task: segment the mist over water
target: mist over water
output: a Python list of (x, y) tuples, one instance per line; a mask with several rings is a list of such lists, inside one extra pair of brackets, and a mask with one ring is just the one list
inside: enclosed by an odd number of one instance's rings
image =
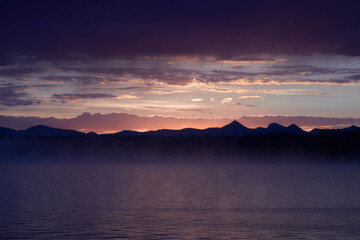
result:
[(180, 163), (116, 163), (112, 162), (100, 163), (77, 162), (55, 163), (38, 162), (12, 164), (2, 163), (0, 167), (0, 239), (24, 238), (29, 239), (100, 239), (104, 238), (143, 239), (357, 239), (360, 234), (360, 165), (352, 164), (315, 164), (295, 163), (291, 164), (277, 163), (214, 163), (210, 164)]

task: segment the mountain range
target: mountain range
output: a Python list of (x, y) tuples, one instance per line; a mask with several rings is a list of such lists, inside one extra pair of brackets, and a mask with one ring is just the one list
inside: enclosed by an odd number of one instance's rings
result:
[(287, 127), (283, 126), (279, 124), (275, 123), (270, 124), (267, 128), (261, 128), (261, 127), (254, 129), (248, 128), (236, 121), (234, 121), (229, 124), (219, 128), (209, 128), (201, 130), (202, 129), (187, 128), (179, 130), (169, 130), (165, 129), (154, 131), (143, 132), (129, 131), (122, 131), (114, 134), (120, 136), (142, 136), (146, 135), (157, 136), (182, 136), (186, 137), (193, 136), (232, 136), (255, 135), (263, 134), (280, 133), (285, 133), (298, 134), (305, 133), (305, 131), (293, 124)]
[[(203, 129), (187, 128), (179, 130), (174, 130), (164, 129), (153, 131), (141, 132), (126, 130), (111, 134), (105, 134), (109, 135), (129, 137), (138, 136), (180, 136), (186, 137), (197, 136), (236, 136), (253, 135), (282, 134), (290, 134), (294, 135), (301, 134), (318, 134), (324, 131), (360, 131), (360, 127), (354, 126), (354, 125), (347, 128), (339, 129), (314, 129), (310, 132), (306, 132), (296, 125), (292, 124), (286, 127), (276, 123), (272, 123), (265, 128), (259, 127), (254, 129), (246, 127), (237, 121), (234, 121), (229, 124), (221, 127)], [(54, 128), (42, 125), (37, 125), (24, 130), (16, 130), (4, 127), (0, 127), (0, 137), (22, 136), (29, 137), (61, 137), (84, 136), (93, 136), (98, 135), (95, 132), (85, 133), (73, 130)]]

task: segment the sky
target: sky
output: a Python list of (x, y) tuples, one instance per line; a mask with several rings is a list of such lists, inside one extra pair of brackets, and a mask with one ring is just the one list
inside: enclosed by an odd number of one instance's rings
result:
[[(164, 128), (201, 127), (219, 126), (233, 119), (241, 120), (251, 127), (262, 126), (274, 121), (291, 125), (290, 121), (306, 128), (319, 127), (337, 127), (349, 124), (359, 125), (360, 97), (360, 18), (358, 1), (286, 1), (273, 0), (231, 1), (210, 0), (186, 1), (110, 1), (37, 1), (3, 0), (0, 4), (0, 125), (20, 129), (39, 123), (88, 131), (106, 132), (127, 129), (146, 130)], [(97, 124), (91, 127), (84, 123), (96, 120)], [(80, 125), (70, 119), (82, 119)]]

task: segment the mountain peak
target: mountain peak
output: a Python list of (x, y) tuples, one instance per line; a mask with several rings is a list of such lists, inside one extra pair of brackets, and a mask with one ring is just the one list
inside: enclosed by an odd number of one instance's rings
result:
[(359, 130), (360, 128), (360, 127), (359, 127), (355, 125), (350, 125), (352, 126), (343, 129), (343, 130), (354, 131)]
[(249, 131), (249, 129), (237, 121), (233, 120), (230, 124), (226, 125), (221, 128), (221, 134), (219, 135), (230, 136), (239, 136), (245, 134), (247, 134)]
[(0, 127), (0, 136), (15, 136), (18, 132), (16, 130), (4, 127)]
[(71, 130), (55, 128), (43, 125), (36, 125), (25, 130), (21, 130), (20, 133), (24, 136), (44, 137), (57, 136), (75, 136), (84, 135), (84, 133), (75, 131), (76, 130)]
[(36, 125), (31, 127), (30, 127), (27, 129), (25, 130), (35, 130), (50, 129), (54, 129), (48, 126), (42, 125)]
[(233, 121), (227, 125), (226, 125), (222, 128), (226, 127), (229, 128), (227, 127), (236, 128), (245, 128), (242, 124), (235, 120)]
[(288, 126), (287, 129), (289, 132), (294, 134), (295, 133), (303, 133), (304, 131), (304, 130), (300, 128), (300, 127), (295, 124), (292, 124)]
[(287, 127), (289, 129), (295, 129), (293, 130), (297, 129), (296, 130), (302, 129), (300, 127), (295, 124), (292, 124)]
[(277, 123), (272, 123), (268, 125), (267, 129), (271, 130), (275, 130), (284, 129), (285, 127)]

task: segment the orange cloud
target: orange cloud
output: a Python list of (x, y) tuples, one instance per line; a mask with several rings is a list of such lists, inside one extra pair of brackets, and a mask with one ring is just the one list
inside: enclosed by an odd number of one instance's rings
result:
[(223, 104), (227, 104), (231, 103), (233, 99), (230, 97), (224, 99), (220, 102)]

